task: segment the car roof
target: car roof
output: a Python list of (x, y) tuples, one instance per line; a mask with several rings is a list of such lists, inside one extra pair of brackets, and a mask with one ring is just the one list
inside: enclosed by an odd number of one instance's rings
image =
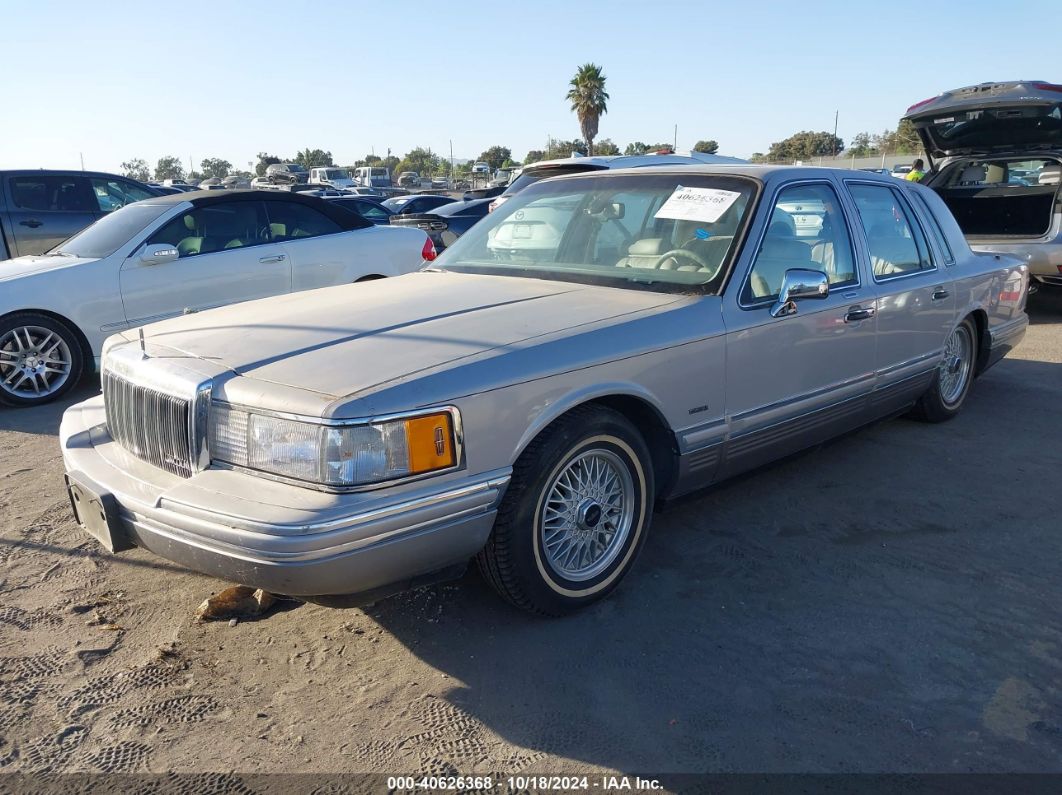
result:
[(862, 181), (873, 181), (895, 187), (900, 181), (888, 175), (843, 168), (779, 165), (759, 165), (746, 163), (734, 165), (681, 165), (628, 168), (567, 174), (555, 177), (550, 180), (568, 180), (588, 177), (605, 178), (617, 178), (633, 175), (673, 175), (677, 174), (735, 176), (749, 178), (761, 182), (785, 180), (793, 178), (812, 179), (828, 179), (832, 176), (856, 178)]
[(587, 170), (629, 168), (678, 163), (703, 164), (744, 164), (749, 162), (739, 158), (695, 152), (670, 153), (669, 154), (649, 153), (641, 155), (624, 155), (573, 157), (541, 161), (522, 166), (524, 174), (533, 173), (538, 170), (562, 166), (582, 166)]
[[(204, 207), (231, 202), (246, 201), (283, 202), (293, 202), (309, 206), (323, 213), (333, 220), (343, 224), (350, 212), (332, 206), (330, 202), (323, 198), (305, 195), (295, 192), (247, 189), (212, 190), (192, 191), (140, 200), (139, 204), (146, 204), (167, 206), (187, 203), (197, 207)], [(346, 223), (345, 228), (357, 228), (357, 224), (353, 227)]]

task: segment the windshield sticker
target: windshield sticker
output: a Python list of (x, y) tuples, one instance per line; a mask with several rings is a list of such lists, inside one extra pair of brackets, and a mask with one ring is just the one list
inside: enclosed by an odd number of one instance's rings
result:
[(654, 218), (697, 221), (714, 224), (733, 204), (741, 196), (740, 192), (719, 189), (699, 188), (688, 188), (679, 185), (673, 193), (655, 214)]
[(955, 121), (954, 117), (949, 117), (945, 118), (941, 118), (932, 120), (934, 124), (939, 124), (950, 123)]

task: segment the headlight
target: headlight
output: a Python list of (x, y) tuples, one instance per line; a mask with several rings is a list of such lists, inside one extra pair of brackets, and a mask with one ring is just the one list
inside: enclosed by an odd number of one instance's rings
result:
[(374, 484), (452, 468), (459, 463), (458, 439), (459, 413), (455, 407), (391, 419), (339, 425), (331, 425), (271, 416), (215, 403), (212, 410), (210, 451), (213, 460), (333, 487), (347, 487)]

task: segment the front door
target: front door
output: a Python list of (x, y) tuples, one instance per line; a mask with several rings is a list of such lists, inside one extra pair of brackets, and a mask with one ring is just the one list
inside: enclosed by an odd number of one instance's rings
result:
[(39, 255), (45, 253), (94, 222), (99, 216), (98, 207), (87, 179), (81, 176), (17, 174), (6, 178), (7, 197), (14, 247), (11, 256)]
[[(877, 321), (875, 289), (861, 268), (852, 243), (852, 229), (833, 183), (825, 180), (784, 185), (761, 212), (770, 213), (759, 222), (767, 229), (759, 240), (743, 282), (732, 284), (723, 307), (727, 330), (726, 405), (728, 432), (722, 476), (730, 476), (793, 452), (865, 422), (868, 394), (873, 387)], [(770, 315), (786, 270), (799, 268), (824, 271), (831, 286), (827, 298), (798, 301), (795, 314), (775, 318)]]
[(872, 407), (875, 413), (884, 415), (908, 405), (924, 393), (931, 383), (941, 359), (944, 344), (954, 321), (956, 301), (950, 277), (936, 263), (925, 234), (911, 206), (898, 189), (880, 184), (851, 182), (847, 185), (858, 211), (859, 220), (866, 237), (873, 279), (879, 296), (877, 319), (878, 324), (877, 375)]
[(136, 326), (181, 314), (289, 292), (291, 288), (290, 261), (282, 246), (272, 239), (262, 203), (258, 201), (232, 201), (192, 209), (167, 222), (147, 240), (147, 244), (167, 244), (179, 250), (179, 260), (153, 265), (139, 261), (139, 248), (121, 267), (120, 284), (128, 325)]

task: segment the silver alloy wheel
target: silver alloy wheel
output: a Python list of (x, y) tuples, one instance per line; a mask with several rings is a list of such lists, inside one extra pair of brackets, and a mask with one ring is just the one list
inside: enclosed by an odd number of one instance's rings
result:
[(968, 325), (962, 324), (955, 329), (946, 341), (943, 360), (939, 368), (939, 386), (941, 399), (946, 406), (954, 406), (963, 396), (972, 367), (973, 339)]
[(539, 531), (546, 560), (553, 571), (569, 581), (585, 581), (598, 576), (612, 563), (623, 548), (632, 528), (636, 501), (634, 482), (629, 468), (618, 455), (609, 450), (594, 449), (582, 453), (567, 464), (547, 487)]
[(30, 399), (52, 395), (68, 381), (73, 363), (72, 353), (68, 344), (58, 333), (40, 326), (22, 326), (7, 331), (0, 339), (0, 389), (17, 398)]

